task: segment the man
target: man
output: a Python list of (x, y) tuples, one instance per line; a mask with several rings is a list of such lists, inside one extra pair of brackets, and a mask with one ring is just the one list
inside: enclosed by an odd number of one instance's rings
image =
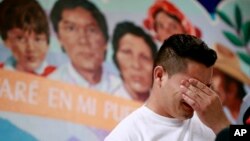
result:
[(240, 112), (240, 107), (246, 94), (246, 92), (244, 88), (244, 84), (249, 85), (250, 87), (250, 78), (242, 71), (240, 67), (240, 63), (239, 59), (236, 54), (226, 47), (221, 44), (215, 44), (213, 49), (217, 52), (218, 58), (216, 62), (214, 67), (213, 82), (213, 88), (219, 95), (221, 99), (223, 105), (223, 109), (228, 119), (231, 123), (232, 124), (236, 124), (237, 119)]
[(10, 50), (12, 54), (4, 63), (0, 63), (0, 68), (11, 70), (20, 71), (30, 73), (41, 76), (46, 76), (53, 72), (56, 68), (48, 64), (45, 59), (49, 48), (49, 26), (46, 14), (40, 5), (36, 0), (21, 0), (17, 1), (13, 0), (5, 0), (0, 3), (0, 33), (4, 43), (6, 47)]
[(64, 51), (66, 52), (70, 60), (68, 64), (64, 65), (51, 75), (50, 78), (59, 80), (85, 87), (91, 88), (106, 92), (111, 92), (114, 87), (116, 87), (118, 78), (114, 76), (103, 67), (103, 60), (104, 62), (107, 47), (108, 35), (108, 30), (106, 21), (104, 16), (98, 8), (93, 4), (89, 1), (83, 0), (58, 0), (53, 7), (50, 15), (53, 25), (55, 31)]
[(211, 50), (206, 44), (195, 36), (182, 34), (176, 34), (165, 40), (158, 53), (154, 63), (153, 74), (153, 81), (152, 90), (149, 99), (142, 107), (138, 109), (122, 121), (109, 135), (104, 141), (155, 141), (164, 141), (168, 140), (175, 141), (211, 141), (215, 139), (215, 134), (230, 124), (224, 115), (218, 95), (211, 89), (210, 89), (213, 65), (217, 57), (215, 51)]

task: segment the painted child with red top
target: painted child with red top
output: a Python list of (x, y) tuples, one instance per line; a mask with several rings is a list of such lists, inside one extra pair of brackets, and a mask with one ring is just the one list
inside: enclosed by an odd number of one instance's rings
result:
[(149, 6), (147, 18), (144, 21), (144, 26), (152, 33), (155, 38), (156, 39), (161, 43), (170, 36), (174, 34), (188, 34), (193, 35), (197, 37), (201, 37), (201, 33), (199, 29), (193, 26), (191, 23), (183, 13), (180, 9), (179, 9), (173, 4), (167, 0), (157, 0), (150, 8)]
[(49, 46), (49, 27), (47, 17), (45, 13), (39, 3), (35, 0), (5, 0), (0, 3), (0, 33), (2, 38), (5, 45), (11, 52), (12, 56), (8, 58), (5, 62), (0, 64), (0, 68), (11, 70), (15, 70), (19, 71), (26, 72), (42, 76), (46, 76), (55, 70), (55, 66), (50, 66), (45, 60), (46, 56)]

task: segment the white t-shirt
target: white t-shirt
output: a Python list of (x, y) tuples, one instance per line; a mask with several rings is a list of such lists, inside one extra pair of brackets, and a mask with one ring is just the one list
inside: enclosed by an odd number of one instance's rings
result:
[(214, 132), (200, 121), (196, 114), (190, 119), (186, 120), (179, 120), (177, 119), (164, 117), (155, 113), (145, 106), (138, 109), (131, 114), (122, 121), (118, 125), (106, 138), (105, 141), (214, 141), (215, 137)]

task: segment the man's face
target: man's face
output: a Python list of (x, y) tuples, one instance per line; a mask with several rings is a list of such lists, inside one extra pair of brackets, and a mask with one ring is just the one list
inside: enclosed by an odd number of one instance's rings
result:
[(102, 62), (104, 61), (106, 48), (106, 41), (102, 32), (97, 22), (93, 17), (90, 12), (82, 8), (78, 7), (77, 8), (64, 10), (62, 14), (62, 18), (59, 24), (58, 33), (58, 37), (62, 45), (70, 59), (73, 66), (79, 69), (83, 69), (88, 71), (92, 71), (97, 69), (101, 69)]
[(25, 31), (19, 28), (13, 28), (7, 32), (7, 37), (5, 41), (6, 45), (11, 51), (13, 55), (16, 60), (16, 69), (19, 70), (23, 71), (32, 72), (36, 71), (41, 64), (44, 60), (46, 56), (48, 49), (48, 45), (47, 38), (45, 33), (41, 34), (36, 34), (35, 32), (31, 31)]
[(178, 34), (185, 33), (185, 32), (181, 24), (171, 17), (166, 14), (166, 13), (162, 11), (158, 13), (155, 18), (155, 29), (158, 40), (162, 42), (169, 37), (174, 34)]
[(119, 45), (116, 57), (117, 57), (117, 60), (125, 86), (128, 90), (130, 93), (135, 94), (144, 94), (149, 92), (151, 87), (152, 79), (150, 76), (152, 75), (153, 59), (153, 57), (150, 48), (143, 38), (136, 36), (132, 34), (126, 34), (120, 39), (119, 44)]
[(193, 109), (183, 100), (181, 91), (180, 90), (181, 80), (186, 80), (190, 78), (194, 78), (204, 83), (205, 85), (210, 86), (211, 79), (212, 75), (212, 67), (208, 68), (206, 66), (196, 62), (189, 60), (188, 63), (186, 71), (174, 74), (170, 77), (165, 74), (164, 75), (162, 81), (162, 87), (160, 91), (160, 93), (159, 104), (162, 105), (163, 109), (162, 113), (166, 116), (168, 117), (172, 117), (184, 120), (185, 119), (191, 118), (193, 115)]

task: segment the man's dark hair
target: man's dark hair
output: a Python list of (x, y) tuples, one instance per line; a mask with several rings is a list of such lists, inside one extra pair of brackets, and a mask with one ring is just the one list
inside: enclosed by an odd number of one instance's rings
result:
[(158, 53), (154, 62), (154, 67), (159, 66), (157, 65), (163, 66), (164, 70), (168, 72), (170, 76), (175, 73), (185, 71), (187, 67), (187, 63), (188, 59), (192, 60), (205, 65), (207, 67), (208, 67), (212, 66), (215, 62), (217, 58), (216, 52), (208, 47), (202, 40), (192, 35), (182, 34), (175, 34), (166, 39), (162, 45)]
[(113, 55), (113, 59), (117, 67), (119, 68), (116, 57), (117, 52), (119, 48), (119, 42), (122, 37), (127, 34), (131, 34), (142, 38), (149, 47), (150, 50), (153, 58), (152, 57), (153, 61), (155, 57), (157, 52), (157, 47), (150, 35), (145, 32), (141, 27), (137, 26), (131, 22), (126, 21), (124, 22), (118, 23), (115, 28), (113, 33), (114, 33), (112, 42), (113, 46), (114, 53)]
[(0, 4), (0, 33), (3, 40), (6, 40), (8, 31), (14, 28), (19, 28), (26, 31), (33, 31), (37, 34), (43, 34), (43, 32), (46, 36), (47, 41), (49, 44), (49, 26), (47, 17), (44, 11), (40, 5), (36, 0), (3, 0)]
[(54, 29), (57, 33), (58, 31), (58, 25), (62, 17), (62, 14), (65, 9), (73, 9), (79, 7), (88, 10), (96, 21), (102, 32), (107, 42), (108, 38), (108, 28), (107, 23), (105, 17), (101, 12), (94, 4), (87, 0), (58, 0), (54, 5), (51, 12), (50, 16), (53, 26)]

